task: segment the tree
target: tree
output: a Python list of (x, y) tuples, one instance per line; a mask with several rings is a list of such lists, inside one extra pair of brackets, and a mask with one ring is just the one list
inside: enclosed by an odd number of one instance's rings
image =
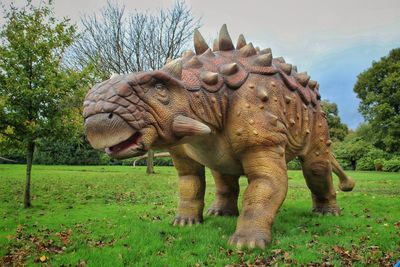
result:
[(379, 61), (373, 62), (371, 67), (359, 75), (356, 83), (354, 89), (361, 101), (359, 109), (362, 114), (370, 124), (373, 132), (373, 141), (376, 146), (388, 152), (400, 152), (400, 48), (391, 50), (389, 55), (380, 59)]
[[(95, 15), (85, 16), (82, 20), (84, 31), (79, 41), (75, 44), (69, 57), (69, 63), (77, 67), (85, 66), (91, 62), (103, 79), (108, 79), (112, 73), (123, 74), (134, 72), (153, 70), (161, 68), (169, 58), (176, 58), (187, 48), (195, 28), (199, 27), (199, 20), (194, 18), (190, 8), (186, 6), (184, 1), (179, 1), (171, 8), (154, 13), (134, 11), (132, 14), (126, 15), (124, 6), (120, 7), (109, 2), (102, 11), (100, 17)], [(148, 166), (147, 173), (153, 173), (153, 151), (149, 151)]]
[(354, 170), (375, 170), (375, 165), (374, 161), (379, 159), (386, 160), (390, 158), (390, 155), (382, 150), (381, 150), (373, 145), (371, 137), (373, 135), (370, 124), (364, 123), (359, 126), (355, 131), (351, 131), (344, 139), (342, 142), (335, 142), (333, 145), (333, 149), (338, 159), (342, 163), (344, 167), (348, 167)]
[(337, 105), (336, 103), (332, 103), (327, 100), (323, 100), (321, 103), (323, 111), (325, 112), (327, 117), (327, 121), (329, 128), (330, 138), (334, 141), (343, 141), (349, 131), (347, 125), (341, 122), (341, 120), (338, 114), (338, 110)]
[(344, 167), (349, 167), (354, 171), (357, 167), (357, 161), (367, 154), (374, 146), (362, 137), (364, 136), (360, 136), (357, 130), (354, 132), (352, 132), (347, 135), (343, 142), (338, 142), (333, 144), (334, 151), (337, 157), (343, 164)]
[(29, 0), (24, 8), (18, 8), (11, 6), (9, 11), (5, 11), (5, 23), (2, 27), (0, 34), (0, 93), (1, 97), (0, 116), (0, 136), (13, 142), (13, 144), (23, 146), (26, 157), (26, 182), (24, 200), (24, 204), (26, 208), (31, 206), (30, 191), (32, 162), (37, 139), (49, 136), (65, 138), (80, 130), (81, 118), (80, 111), (83, 92), (82, 88), (90, 82), (87, 75), (87, 70), (76, 72), (62, 66), (62, 61), (65, 51), (76, 39), (76, 27), (70, 24), (68, 19), (56, 20), (53, 15), (51, 3), (41, 3), (39, 7), (35, 7)]

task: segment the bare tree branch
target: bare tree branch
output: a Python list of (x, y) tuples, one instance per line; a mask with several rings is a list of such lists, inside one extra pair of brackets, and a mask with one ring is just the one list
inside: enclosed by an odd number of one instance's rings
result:
[(78, 68), (82, 68), (91, 62), (97, 70), (105, 75), (116, 73), (122, 74), (146, 70), (152, 70), (161, 68), (169, 57), (174, 58), (180, 55), (189, 45), (189, 41), (195, 28), (199, 27), (201, 21), (193, 16), (191, 9), (187, 7), (184, 1), (177, 1), (174, 6), (168, 9), (161, 9), (154, 13), (146, 12), (141, 12), (137, 10), (130, 14), (126, 14), (125, 7), (109, 2), (105, 8), (103, 8), (100, 16), (92, 15), (87, 15), (82, 18), (82, 22), (84, 29), (80, 39), (74, 46), (67, 59), (67, 64), (72, 65)]

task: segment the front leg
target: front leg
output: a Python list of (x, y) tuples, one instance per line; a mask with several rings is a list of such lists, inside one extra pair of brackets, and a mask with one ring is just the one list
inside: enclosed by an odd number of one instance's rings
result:
[(198, 163), (187, 156), (181, 148), (177, 147), (178, 148), (171, 149), (170, 152), (174, 165), (177, 170), (179, 178), (179, 198), (178, 211), (172, 225), (191, 225), (201, 223), (203, 220), (204, 198), (205, 190), (205, 171), (204, 166)]
[(251, 248), (257, 247), (265, 249), (265, 245), (271, 242), (271, 228), (276, 214), (284, 200), (288, 189), (288, 182), (286, 164), (282, 147), (271, 148), (269, 147), (261, 147), (245, 152), (242, 159), (243, 168), (249, 180), (249, 184), (243, 196), (243, 207), (237, 223), (236, 231), (230, 240), (230, 244), (240, 247), (245, 246)]

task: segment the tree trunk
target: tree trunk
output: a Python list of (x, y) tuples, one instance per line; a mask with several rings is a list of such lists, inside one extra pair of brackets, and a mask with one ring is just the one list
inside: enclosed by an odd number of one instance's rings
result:
[(146, 173), (149, 174), (153, 174), (154, 172), (154, 152), (153, 150), (149, 150), (148, 152), (148, 156), (146, 161), (147, 163), (147, 168)]
[(27, 162), (26, 171), (26, 182), (24, 200), (24, 207), (27, 208), (31, 207), (30, 187), (31, 183), (31, 172), (32, 166), (33, 156), (35, 145), (33, 141), (29, 141), (27, 146), (26, 155)]
[(355, 160), (351, 160), (351, 164), (352, 170), (356, 170), (356, 161)]

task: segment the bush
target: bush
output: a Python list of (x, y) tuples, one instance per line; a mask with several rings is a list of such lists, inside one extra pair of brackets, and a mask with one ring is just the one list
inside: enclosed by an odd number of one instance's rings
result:
[(356, 170), (366, 171), (375, 170), (375, 168), (374, 159), (372, 157), (368, 156), (361, 158), (357, 161)]
[(382, 159), (383, 158), (379, 159), (375, 159), (374, 162), (375, 170), (378, 171), (383, 171), (383, 167), (385, 160), (386, 159)]
[(36, 151), (35, 150), (34, 163), (37, 164), (41, 164), (56, 165), (60, 164), (65, 165), (105, 165), (110, 163), (110, 158), (106, 155), (104, 151), (95, 150), (91, 147), (83, 136), (82, 136), (80, 140), (71, 139), (69, 140), (61, 140), (49, 138), (44, 138), (39, 140)]
[(300, 170), (302, 169), (300, 160), (297, 158), (295, 159), (294, 159), (287, 164), (287, 168), (290, 170)]
[(393, 157), (392, 159), (388, 160), (383, 163), (383, 169), (384, 171), (393, 172), (399, 172), (400, 170), (400, 157)]

